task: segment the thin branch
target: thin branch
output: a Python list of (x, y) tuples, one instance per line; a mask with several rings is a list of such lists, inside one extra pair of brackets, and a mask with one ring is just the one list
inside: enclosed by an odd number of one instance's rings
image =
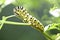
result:
[[(16, 22), (8, 21), (3, 22), (6, 24), (18, 25), (32, 25), (29, 23), (22, 23)], [(1, 19), (0, 22), (2, 21)]]
[(17, 16), (15, 15), (11, 15), (6, 17), (8, 19), (9, 18)]
[(2, 28), (4, 23), (7, 24), (18, 25), (32, 25), (29, 23), (22, 23), (16, 22), (6, 21), (7, 19), (15, 16), (16, 15), (11, 15), (6, 17), (4, 16), (3, 15), (2, 20), (0, 20), (0, 31), (1, 29)]
[(53, 40), (46, 32), (42, 32), (45, 37), (49, 40)]
[(3, 15), (1, 22), (0, 20), (0, 31), (6, 19)]
[(49, 36), (50, 35), (45, 32), (40, 30), (37, 31), (41, 32), (44, 36), (45, 37), (49, 40), (54, 40)]

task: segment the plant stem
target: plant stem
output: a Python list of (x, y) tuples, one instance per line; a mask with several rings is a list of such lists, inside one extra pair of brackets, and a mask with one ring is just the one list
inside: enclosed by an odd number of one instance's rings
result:
[(17, 15), (11, 15), (6, 17), (7, 19), (13, 17)]
[(43, 32), (44, 36), (49, 40), (54, 40), (45, 32)]
[(0, 31), (6, 19), (3, 15), (1, 22), (0, 20)]
[(0, 20), (0, 31), (4, 23), (8, 24), (17, 25), (32, 25), (29, 23), (20, 23), (18, 22), (6, 21), (7, 19), (15, 16), (16, 15), (11, 15), (6, 17), (4, 16), (3, 15), (2, 20)]
[[(16, 22), (8, 21), (3, 22), (6, 24), (18, 25), (32, 25), (29, 23), (22, 23)], [(0, 21), (2, 21), (1, 19)]]
[(37, 30), (40, 32), (49, 40), (53, 40), (47, 33), (43, 31), (44, 32)]

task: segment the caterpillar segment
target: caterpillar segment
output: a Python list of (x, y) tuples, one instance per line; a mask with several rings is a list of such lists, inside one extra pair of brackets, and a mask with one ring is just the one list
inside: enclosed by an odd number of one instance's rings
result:
[(41, 22), (34, 17), (31, 17), (33, 16), (29, 14), (26, 9), (21, 6), (17, 6), (19, 7), (15, 7), (13, 11), (14, 11), (15, 15), (19, 18), (21, 18), (25, 21), (23, 22), (30, 23), (31, 23), (31, 26), (35, 29), (37, 29), (41, 31), (44, 31), (44, 27)]

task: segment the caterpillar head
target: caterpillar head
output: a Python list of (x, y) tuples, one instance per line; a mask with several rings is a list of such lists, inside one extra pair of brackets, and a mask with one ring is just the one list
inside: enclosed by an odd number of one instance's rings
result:
[(27, 13), (26, 9), (22, 6), (17, 6), (19, 7), (16, 7), (13, 9), (14, 13), (17, 17), (23, 19), (21, 18), (25, 18), (24, 17)]
[(13, 9), (13, 10), (15, 14), (16, 15), (20, 15), (26, 11), (26, 9), (24, 7), (20, 6), (16, 7)]

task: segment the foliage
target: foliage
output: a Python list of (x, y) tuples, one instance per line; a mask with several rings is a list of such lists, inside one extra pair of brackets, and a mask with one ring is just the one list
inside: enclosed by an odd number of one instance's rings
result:
[[(55, 17), (53, 16), (49, 13), (50, 10), (54, 11), (56, 9), (58, 8), (60, 9), (60, 0), (57, 1), (57, 0), (15, 0), (13, 2), (12, 1), (10, 3), (6, 3), (6, 0), (0, 0), (0, 29), (2, 32), (0, 32), (1, 37), (0, 38), (1, 38), (1, 40), (44, 40), (45, 39), (46, 40), (47, 38), (52, 38), (53, 39), (54, 38), (55, 40), (59, 40), (60, 37), (60, 16), (59, 17)], [(28, 10), (28, 12), (42, 22), (43, 25), (46, 27), (44, 28), (44, 32), (41, 32), (39, 33), (39, 32), (36, 31), (37, 31), (31, 28), (26, 26), (30, 26), (30, 24), (27, 23), (21, 23), (22, 21), (17, 18), (18, 18), (11, 14), (13, 14), (13, 9), (15, 6), (19, 6), (19, 5), (24, 6)], [(19, 27), (16, 26), (13, 26), (13, 25), (19, 25)], [(47, 36), (47, 38), (43, 36), (42, 35), (44, 35)], [(49, 36), (46, 35), (44, 33), (47, 33)], [(3, 35), (5, 38), (3, 38)], [(11, 15), (10, 17), (9, 15)], [(7, 24), (9, 24), (8, 26)], [(9, 35), (10, 37), (8, 37)], [(7, 37), (9, 38), (7, 39)], [(33, 35), (33, 36), (30, 35)], [(59, 14), (60, 15), (60, 13)], [(5, 17), (5, 16), (7, 16)], [(12, 24), (10, 25), (10, 24)], [(46, 26), (46, 25), (48, 25)], [(16, 31), (16, 30), (18, 30)], [(20, 31), (20, 30), (22, 30)], [(30, 30), (28, 31), (28, 30)], [(15, 33), (17, 33), (15, 34)], [(19, 34), (19, 33), (21, 33)], [(29, 33), (31, 33), (29, 34)], [(42, 33), (40, 34), (40, 33)], [(5, 35), (5, 34), (7, 34)], [(36, 35), (36, 34), (38, 34)], [(41, 34), (43, 34), (41, 35)], [(18, 36), (16, 37), (16, 36)], [(20, 37), (22, 37), (20, 38)], [(32, 37), (30, 38), (30, 37)], [(54, 13), (55, 14), (55, 13)], [(15, 21), (15, 22), (14, 22)], [(6, 24), (6, 25), (5, 24)], [(12, 25), (12, 26), (11, 25)], [(22, 26), (21, 26), (22, 25)], [(25, 27), (26, 27), (26, 28)], [(14, 29), (15, 28), (15, 29)], [(26, 32), (25, 31), (26, 31)], [(11, 35), (11, 36), (10, 35)], [(12, 35), (13, 35), (13, 36)], [(40, 36), (39, 35), (40, 35)], [(5, 36), (6, 36), (6, 37)], [(12, 37), (11, 36), (12, 36)], [(41, 37), (41, 38), (40, 37)], [(44, 38), (44, 39), (43, 38)]]

